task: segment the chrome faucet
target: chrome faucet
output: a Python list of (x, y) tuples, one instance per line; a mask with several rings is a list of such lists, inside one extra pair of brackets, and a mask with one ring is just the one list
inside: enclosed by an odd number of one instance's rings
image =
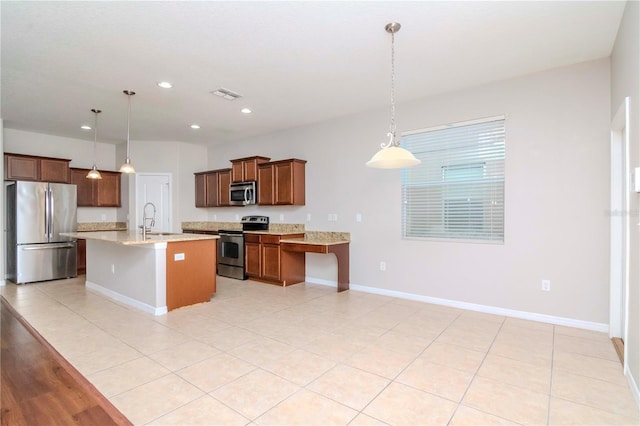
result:
[[(146, 239), (146, 233), (152, 229), (155, 225), (155, 222), (156, 208), (154, 204), (150, 202), (148, 202), (144, 205), (143, 210), (143, 214), (142, 225), (139, 227), (142, 228), (143, 239)], [(146, 210), (149, 205), (153, 208), (153, 213), (152, 217), (147, 217), (146, 214)], [(147, 220), (149, 220), (149, 225), (147, 228)]]

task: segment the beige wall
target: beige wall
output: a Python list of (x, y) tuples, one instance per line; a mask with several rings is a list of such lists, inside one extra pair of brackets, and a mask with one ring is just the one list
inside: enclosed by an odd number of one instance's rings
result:
[[(612, 114), (616, 113), (626, 97), (630, 97), (630, 122), (629, 133), (630, 155), (630, 166), (634, 168), (640, 166), (640, 45), (640, 3), (636, 1), (628, 1), (626, 7), (611, 58), (611, 104)], [(635, 389), (636, 398), (640, 397), (638, 390), (640, 383), (640, 237), (640, 227), (632, 227), (630, 234), (630, 269), (628, 334), (625, 343), (627, 354), (627, 362)], [(632, 192), (631, 199), (630, 212), (637, 212), (640, 207), (640, 202), (638, 194)], [(632, 224), (638, 221), (632, 220)]]
[[(209, 168), (228, 167), (228, 159), (252, 155), (263, 155), (276, 159), (295, 157), (307, 160), (307, 204), (303, 207), (208, 209), (219, 220), (233, 220), (237, 214), (257, 213), (269, 215), (276, 222), (283, 213), (287, 222), (302, 222), (312, 230), (335, 230), (351, 232), (351, 284), (383, 290), (583, 321), (604, 330), (608, 322), (608, 266), (609, 223), (606, 213), (609, 201), (609, 123), (610, 117), (609, 60), (603, 59), (398, 105), (397, 118), (399, 130), (409, 130), (502, 114), (506, 115), (506, 235), (504, 245), (473, 244), (401, 240), (400, 171), (368, 169), (363, 165), (386, 139), (389, 118), (387, 110), (375, 111), (269, 135), (210, 149)], [(318, 280), (335, 280), (335, 265), (330, 258), (317, 255), (308, 260), (307, 275)], [(540, 291), (541, 279), (551, 279), (551, 293)], [(328, 213), (338, 213), (338, 222), (327, 221)], [(379, 270), (379, 261), (387, 261), (386, 273)], [(362, 214), (362, 223), (355, 222), (356, 213)]]

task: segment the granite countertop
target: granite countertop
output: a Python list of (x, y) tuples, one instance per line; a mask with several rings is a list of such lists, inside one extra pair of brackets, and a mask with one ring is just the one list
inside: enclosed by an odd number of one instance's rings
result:
[(127, 231), (127, 226), (126, 222), (85, 222), (83, 223), (77, 223), (77, 232), (103, 231)]
[(279, 231), (273, 230), (269, 229), (271, 230), (261, 231), (244, 231), (245, 234), (251, 234), (272, 235), (289, 235), (304, 234), (304, 230), (300, 231), (293, 231), (295, 230), (287, 231)]
[(98, 240), (125, 245), (140, 245), (161, 243), (178, 242), (197, 240), (203, 240), (218, 239), (219, 237), (215, 235), (193, 234), (183, 234), (169, 233), (156, 235), (152, 232), (147, 234), (147, 239), (143, 239), (141, 232), (119, 231), (90, 231), (88, 232), (61, 233), (61, 235), (79, 239)]
[(349, 243), (350, 241), (350, 233), (346, 232), (333, 232), (311, 231), (305, 233), (304, 238), (281, 239), (279, 243), (292, 243), (316, 245), (333, 245)]

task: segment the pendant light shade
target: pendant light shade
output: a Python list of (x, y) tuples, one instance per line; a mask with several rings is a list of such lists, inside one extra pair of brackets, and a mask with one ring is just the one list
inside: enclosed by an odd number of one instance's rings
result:
[(91, 170), (87, 174), (86, 178), (91, 179), (102, 179), (102, 177), (96, 166), (96, 157), (97, 143), (98, 121), (98, 115), (102, 111), (98, 109), (92, 109), (91, 111), (95, 114), (94, 121), (94, 140), (93, 165)]
[(130, 127), (131, 105), (131, 96), (135, 95), (135, 92), (129, 90), (125, 90), (122, 92), (128, 96), (128, 102), (127, 125), (126, 158), (119, 170), (120, 173), (135, 173), (135, 169), (131, 163), (130, 156)]
[(386, 25), (385, 30), (392, 35), (391, 52), (391, 118), (390, 129), (388, 133), (389, 142), (381, 144), (381, 149), (365, 164), (369, 167), (376, 168), (391, 169), (411, 167), (421, 163), (411, 152), (399, 146), (400, 144), (396, 139), (395, 106), (395, 72), (394, 49), (395, 33), (399, 31), (402, 26), (398, 23), (393, 22)]

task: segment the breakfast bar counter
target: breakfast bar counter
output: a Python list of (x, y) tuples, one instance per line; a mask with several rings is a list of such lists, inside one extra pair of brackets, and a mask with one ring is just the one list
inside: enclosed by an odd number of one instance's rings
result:
[(160, 315), (179, 307), (208, 301), (216, 291), (216, 240), (220, 237), (213, 235), (157, 233), (148, 233), (145, 239), (140, 232), (122, 231), (101, 231), (97, 232), (87, 232), (65, 233), (69, 237), (86, 240), (87, 252), (87, 264), (86, 287), (123, 303), (156, 315)]

